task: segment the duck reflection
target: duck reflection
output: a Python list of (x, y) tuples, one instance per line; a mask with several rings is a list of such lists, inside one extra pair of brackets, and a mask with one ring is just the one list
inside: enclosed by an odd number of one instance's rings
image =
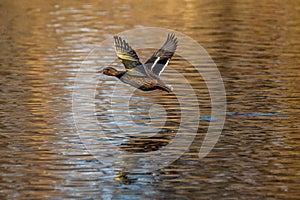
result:
[(134, 98), (136, 93), (140, 94), (140, 92), (135, 92), (132, 97), (129, 105), (129, 109), (131, 112), (131, 118), (133, 122), (140, 126), (144, 124), (145, 125), (143, 131), (137, 134), (132, 134), (119, 146), (122, 150), (130, 152), (142, 152), (157, 151), (162, 147), (168, 145), (174, 136), (175, 136), (180, 125), (181, 116), (180, 115), (180, 106), (177, 99), (175, 95), (171, 93), (165, 95), (157, 94), (156, 92), (147, 94), (148, 100), (152, 100), (147, 103), (146, 104), (144, 99)]

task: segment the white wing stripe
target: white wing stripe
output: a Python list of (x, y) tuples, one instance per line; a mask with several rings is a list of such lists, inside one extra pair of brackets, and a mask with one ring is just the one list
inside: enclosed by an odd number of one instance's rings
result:
[(159, 77), (160, 75), (164, 70), (168, 64), (170, 60), (169, 58), (166, 63), (161, 70), (158, 75)]
[(151, 67), (151, 70), (153, 70), (153, 68), (157, 63), (159, 61), (160, 57), (158, 57), (155, 61)]

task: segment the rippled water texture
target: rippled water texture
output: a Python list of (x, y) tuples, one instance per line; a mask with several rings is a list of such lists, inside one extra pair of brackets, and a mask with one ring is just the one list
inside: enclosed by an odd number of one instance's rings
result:
[[(1, 0), (0, 5), (0, 58), (1, 62), (0, 95), (0, 152), (0, 199), (63, 199), (67, 198), (94, 199), (298, 199), (300, 194), (299, 138), (300, 80), (300, 1), (207, 1), (44, 1)], [(210, 122), (215, 120), (211, 114), (211, 100), (205, 79), (197, 73), (191, 64), (176, 53), (162, 77), (168, 84), (172, 84), (178, 95), (156, 92), (147, 93), (139, 91), (132, 92), (128, 102), (123, 101), (131, 87), (115, 79), (94, 73), (98, 66), (105, 64), (119, 68), (123, 68), (114, 54), (113, 44), (104, 51), (97, 52), (99, 56), (89, 60), (85, 59), (106, 40), (112, 40), (113, 35), (128, 30), (143, 27), (159, 27), (171, 29), (183, 33), (197, 41), (209, 53), (219, 70), (225, 85), (227, 101), (227, 113), (223, 131), (215, 147), (205, 158), (199, 159), (198, 154)], [(196, 135), (191, 145), (181, 157), (171, 164), (153, 172), (148, 172), (149, 162), (136, 166), (147, 155), (171, 144), (180, 127), (188, 138), (194, 131)], [(96, 87), (93, 98), (79, 105), (72, 104), (73, 91), (79, 87), (89, 89)], [(84, 67), (91, 66), (92, 77), (73, 84), (83, 61), (88, 61)], [(153, 53), (153, 49), (138, 49), (139, 42), (148, 43), (137, 37), (132, 43), (143, 61)], [(74, 121), (74, 108), (82, 122), (79, 132)], [(203, 67), (209, 71), (212, 63), (203, 62)], [(96, 123), (83, 123), (92, 115)], [(141, 133), (132, 123), (146, 129)], [(89, 105), (94, 108), (94, 112), (84, 109)], [(200, 114), (195, 116), (195, 110), (199, 109)], [(182, 107), (181, 96), (186, 106)], [(133, 167), (139, 170), (129, 172)]]

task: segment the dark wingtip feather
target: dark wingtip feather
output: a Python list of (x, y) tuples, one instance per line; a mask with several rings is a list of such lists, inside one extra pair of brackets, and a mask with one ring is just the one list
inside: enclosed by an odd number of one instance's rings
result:
[(124, 50), (131, 51), (133, 50), (127, 42), (119, 36), (114, 36), (115, 44), (116, 47), (119, 48), (123, 49)]
[(167, 37), (167, 41), (173, 41), (176, 46), (177, 46), (178, 42), (176, 35), (173, 33), (169, 33)]

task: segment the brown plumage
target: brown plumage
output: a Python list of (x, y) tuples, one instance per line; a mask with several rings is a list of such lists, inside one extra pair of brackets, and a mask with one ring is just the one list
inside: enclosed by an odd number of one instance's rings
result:
[(170, 92), (173, 90), (171, 86), (166, 85), (159, 77), (162, 72), (168, 64), (176, 49), (178, 43), (176, 38), (174, 34), (169, 34), (166, 41), (161, 48), (152, 55), (144, 64), (140, 62), (139, 58), (136, 53), (129, 45), (126, 41), (117, 36), (114, 36), (116, 53), (118, 57), (124, 65), (127, 71), (119, 71), (111, 67), (108, 67), (101, 71), (104, 74), (110, 76), (114, 76), (121, 80), (121, 81), (141, 90), (146, 91), (156, 90), (156, 89), (165, 91)]

